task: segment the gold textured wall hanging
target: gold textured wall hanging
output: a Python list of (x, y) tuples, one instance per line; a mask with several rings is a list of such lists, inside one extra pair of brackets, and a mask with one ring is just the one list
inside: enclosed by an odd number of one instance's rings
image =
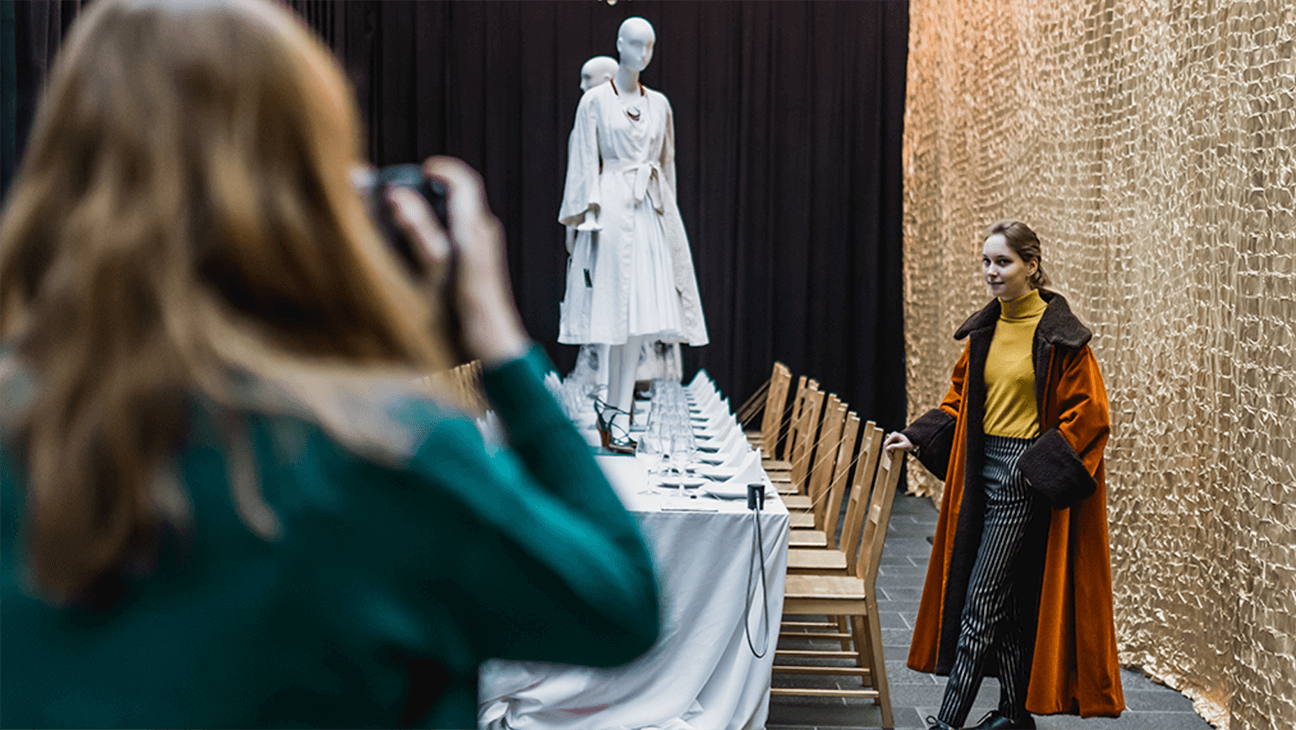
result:
[[(1240, 2), (1189, 0), (912, 0), (905, 139), (905, 295), (910, 414), (914, 418), (940, 401), (962, 346), (951, 333), (988, 299), (979, 272), (980, 231), (997, 218), (1022, 218), (1040, 234), (1046, 263), (1057, 286), (1091, 329), (1111, 401), (1113, 426), (1107, 457), (1115, 607), (1121, 660), (1187, 693), (1208, 721), (1233, 730), (1296, 728), (1296, 7), (1287, 0)], [(941, 484), (911, 459), (911, 488), (938, 498)]]

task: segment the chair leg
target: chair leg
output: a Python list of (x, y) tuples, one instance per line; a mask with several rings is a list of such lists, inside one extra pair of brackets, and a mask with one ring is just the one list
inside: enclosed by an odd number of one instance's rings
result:
[(886, 672), (883, 644), (881, 639), (880, 624), (875, 601), (869, 601), (870, 605), (867, 620), (868, 631), (872, 639), (869, 643), (872, 657), (874, 687), (879, 693), (878, 703), (881, 707), (884, 728), (892, 730), (895, 725)]
[[(843, 616), (836, 617), (839, 633), (848, 634), (852, 631), (847, 617)], [(840, 640), (842, 651), (852, 651), (851, 640), (844, 638)]]
[[(862, 616), (849, 616), (849, 629), (854, 645), (853, 653), (857, 666), (870, 670), (869, 677), (874, 677), (876, 673), (876, 668), (872, 666), (873, 662), (873, 657), (870, 650), (872, 645), (867, 627)], [(866, 680), (861, 675), (861, 682), (864, 687), (872, 686), (871, 682)]]

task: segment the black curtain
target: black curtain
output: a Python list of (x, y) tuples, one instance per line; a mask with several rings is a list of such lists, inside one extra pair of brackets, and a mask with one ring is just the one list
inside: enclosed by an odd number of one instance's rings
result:
[[(563, 370), (572, 364), (576, 349), (555, 343), (566, 260), (562, 228), (556, 221), (566, 165), (566, 145), (579, 95), (579, 68), (591, 55), (615, 55), (616, 28), (629, 15), (643, 16), (657, 29), (656, 54), (641, 80), (668, 95), (675, 112), (679, 205), (690, 239), (712, 342), (706, 348), (684, 348), (686, 374), (704, 366), (724, 390), (740, 400), (767, 378), (775, 358), (846, 399), (863, 418), (898, 428), (905, 418), (901, 248), (902, 202), (901, 152), (909, 7), (905, 0), (866, 2), (650, 2), (455, 2), (288, 0), (343, 60), (367, 125), (371, 157), (379, 164), (415, 161), (435, 153), (459, 156), (484, 174), (491, 206), (507, 229), (512, 284), (527, 327)], [(18, 79), (18, 117), (28, 114), (34, 86)], [(43, 51), (18, 38), (18, 55), (45, 58)], [(42, 15), (37, 3), (18, 3), (16, 15)]]
[(17, 162), (28, 135), (40, 91), (69, 27), (88, 0), (52, 0), (46, 3), (27, 0), (12, 2), (6, 0), (0, 3), (0, 199), (2, 199), (16, 170)]

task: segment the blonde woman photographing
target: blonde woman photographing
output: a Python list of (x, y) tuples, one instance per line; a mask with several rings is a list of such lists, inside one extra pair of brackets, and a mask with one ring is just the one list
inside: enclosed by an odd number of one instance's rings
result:
[[(357, 109), (340, 67), (299, 21), (276, 3), (258, 0), (98, 0), (77, 20), (38, 109), (31, 140), (0, 221), (0, 646), (0, 722), (7, 727), (474, 727), (478, 664), (493, 657), (610, 666), (647, 651), (658, 635), (658, 596), (643, 540), (579, 436), (542, 384), (548, 363), (523, 330), (505, 275), (502, 228), (488, 209), (478, 175), (456, 160), (434, 157), (424, 169), (448, 189), (448, 230), (442, 230), (419, 195), (397, 188), (386, 198), (429, 276), (418, 277), (378, 232), (351, 175), (363, 165)], [(509, 448), (487, 450), (472, 420), (413, 384), (450, 363), (445, 300), (461, 324), (460, 346), (485, 365), (485, 387), (509, 434)], [(445, 281), (451, 243), (459, 252), (456, 281)]]

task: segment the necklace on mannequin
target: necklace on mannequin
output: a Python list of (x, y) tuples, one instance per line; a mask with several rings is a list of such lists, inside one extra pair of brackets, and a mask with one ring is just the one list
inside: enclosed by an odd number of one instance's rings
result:
[[(641, 117), (641, 110), (637, 103), (627, 104), (624, 99), (622, 104), (626, 104), (624, 110), (627, 116), (633, 121), (639, 121)], [(614, 81), (609, 81), (615, 96), (621, 97), (618, 91)], [(641, 98), (646, 95), (641, 82), (638, 85)]]

